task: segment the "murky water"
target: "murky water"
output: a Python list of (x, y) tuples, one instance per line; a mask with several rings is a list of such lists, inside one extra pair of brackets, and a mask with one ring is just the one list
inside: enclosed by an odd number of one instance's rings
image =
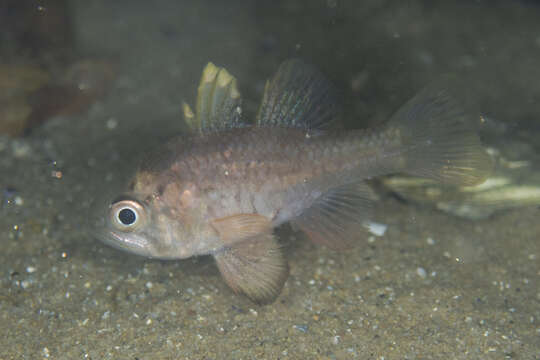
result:
[[(292, 272), (279, 299), (261, 308), (234, 294), (223, 282), (211, 258), (169, 262), (147, 260), (106, 247), (94, 239), (87, 220), (94, 204), (119, 190), (143, 154), (167, 138), (185, 132), (181, 109), (183, 99), (193, 103), (201, 70), (208, 60), (225, 67), (238, 78), (247, 117), (255, 114), (266, 80), (284, 59), (297, 56), (319, 67), (340, 88), (345, 108), (345, 127), (365, 127), (384, 122), (399, 106), (427, 84), (450, 78), (457, 97), (469, 108), (495, 120), (503, 129), (499, 139), (512, 140), (538, 154), (540, 127), (540, 6), (531, 1), (450, 2), (322, 1), (229, 2), (211, 1), (114, 2), (97, 0), (70, 4), (74, 51), (80, 59), (98, 59), (111, 65), (112, 79), (107, 81), (106, 95), (100, 93), (87, 108), (78, 112), (62, 113), (37, 126), (25, 137), (0, 136), (0, 245), (0, 319), (0, 359), (523, 359), (540, 359), (540, 257), (538, 205), (500, 211), (486, 219), (470, 221), (382, 192), (373, 219), (388, 226), (384, 235), (359, 240), (356, 248), (341, 254), (310, 244), (302, 235), (287, 228), (280, 230)], [(2, 38), (2, 50), (12, 52), (14, 39)], [(61, 61), (52, 56), (45, 63)]]

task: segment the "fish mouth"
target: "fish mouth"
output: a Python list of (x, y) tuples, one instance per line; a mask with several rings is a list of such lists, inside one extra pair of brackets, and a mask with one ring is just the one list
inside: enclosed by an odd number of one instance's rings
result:
[(109, 207), (101, 205), (94, 208), (88, 218), (88, 227), (94, 238), (107, 245), (116, 249), (142, 256), (148, 257), (152, 257), (151, 245), (148, 239), (144, 234), (135, 232), (125, 232), (115, 229), (108, 216), (101, 215), (108, 213)]
[(142, 234), (131, 232), (123, 232), (112, 228), (108, 220), (104, 217), (100, 217), (94, 220), (94, 237), (98, 240), (107, 245), (116, 249), (142, 256), (148, 257), (152, 257), (151, 245), (147, 237)]
[[(118, 224), (114, 224), (110, 214), (111, 208), (110, 202), (105, 204), (100, 204), (94, 208), (87, 218), (89, 231), (92, 235), (92, 237), (110, 247), (132, 254), (149, 258), (166, 260), (173, 259), (185, 258), (189, 257), (182, 252), (177, 248), (164, 244), (163, 240), (159, 238), (160, 232), (156, 227), (151, 224), (146, 224), (140, 228), (123, 230), (118, 228)], [(169, 226), (169, 234), (173, 231)]]
[(148, 257), (152, 257), (152, 252), (150, 248), (150, 245), (146, 237), (138, 234), (131, 233), (127, 234), (117, 231), (105, 229), (101, 231), (101, 235), (99, 238), (102, 242), (114, 248), (132, 253), (141, 256)]

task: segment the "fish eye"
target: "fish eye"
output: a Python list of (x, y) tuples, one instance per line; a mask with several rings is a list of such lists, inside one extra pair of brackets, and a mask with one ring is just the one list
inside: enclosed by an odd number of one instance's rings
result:
[(140, 226), (143, 221), (144, 223), (145, 215), (145, 210), (143, 206), (139, 202), (132, 200), (121, 200), (116, 202), (111, 205), (111, 219), (113, 224), (118, 228), (125, 231), (128, 230), (133, 230)]
[(121, 209), (117, 214), (118, 221), (127, 226), (131, 225), (137, 221), (137, 216), (134, 210), (130, 208), (125, 208)]

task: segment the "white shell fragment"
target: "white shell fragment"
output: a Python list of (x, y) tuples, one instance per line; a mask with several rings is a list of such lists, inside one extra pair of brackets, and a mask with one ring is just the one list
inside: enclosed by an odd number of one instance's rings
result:
[(384, 235), (388, 227), (388, 225), (380, 223), (369, 221), (364, 223), (364, 225), (372, 235), (379, 236), (379, 237)]

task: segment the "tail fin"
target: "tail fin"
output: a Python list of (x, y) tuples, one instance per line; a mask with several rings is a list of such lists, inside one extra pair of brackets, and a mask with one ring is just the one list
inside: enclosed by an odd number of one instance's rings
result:
[(391, 119), (388, 126), (399, 131), (404, 149), (403, 154), (406, 160), (405, 171), (409, 174), (433, 179), (443, 183), (462, 185), (473, 185), (483, 182), (490, 174), (493, 166), (491, 159), (483, 148), (475, 131), (472, 119), (464, 113), (445, 91), (433, 91), (429, 88), (421, 92), (402, 107)]

